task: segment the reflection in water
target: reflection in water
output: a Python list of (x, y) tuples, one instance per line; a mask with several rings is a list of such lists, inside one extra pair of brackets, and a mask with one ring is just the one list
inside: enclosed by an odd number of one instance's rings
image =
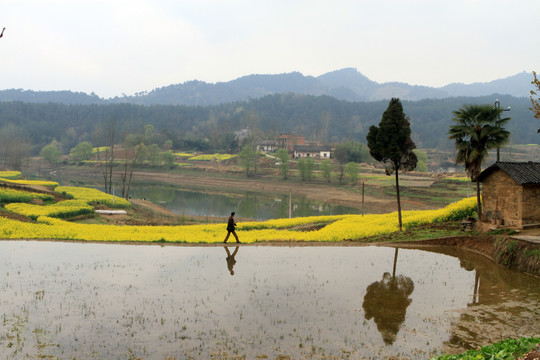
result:
[(472, 278), (469, 287), (469, 300), (464, 308), (460, 310), (459, 316), (453, 319), (450, 330), (451, 335), (444, 348), (443, 352), (460, 352), (466, 349), (478, 348), (486, 344), (496, 342), (509, 337), (526, 336), (523, 334), (538, 334), (540, 330), (538, 319), (540, 312), (539, 279), (515, 272), (496, 265), (487, 258), (462, 249), (450, 247), (421, 247), (425, 251), (432, 251), (436, 253), (442, 253), (459, 258), (460, 268), (468, 272), (474, 272), (474, 281)]
[(233, 268), (236, 263), (235, 257), (237, 254), (239, 250), (239, 246), (236, 246), (236, 247), (231, 256), (231, 254), (227, 246), (224, 246), (225, 250), (227, 254), (227, 259), (226, 257), (227, 265), (228, 269), (231, 275), (234, 275), (234, 271)]
[(369, 320), (373, 318), (386, 344), (393, 344), (400, 327), (405, 319), (406, 311), (412, 300), (408, 298), (412, 293), (414, 289), (413, 281), (408, 277), (401, 275), (395, 276), (398, 254), (398, 250), (396, 247), (394, 257), (393, 274), (385, 272), (381, 281), (374, 282), (368, 286), (364, 299), (363, 308), (365, 312), (365, 318)]
[[(44, 358), (79, 359), (224, 359), (228, 358), (261, 359), (291, 358), (296, 359), (427, 359), (451, 345), (454, 352), (487, 343), (488, 337), (532, 336), (540, 333), (539, 314), (540, 280), (503, 269), (473, 253), (455, 253), (449, 256), (439, 247), (440, 253), (399, 248), (399, 265), (394, 248), (374, 247), (276, 247), (260, 246), (244, 247), (239, 271), (235, 264), (235, 248), (227, 254), (227, 270), (231, 264), (235, 275), (223, 270), (223, 250), (217, 247), (125, 245), (0, 241), (0, 354), (2, 359)], [(471, 304), (475, 274), (460, 267), (461, 258), (469, 261), (479, 275), (476, 305)], [(376, 308), (377, 304), (389, 311), (394, 315), (387, 318)], [(396, 305), (389, 301), (394, 298), (401, 298)]]

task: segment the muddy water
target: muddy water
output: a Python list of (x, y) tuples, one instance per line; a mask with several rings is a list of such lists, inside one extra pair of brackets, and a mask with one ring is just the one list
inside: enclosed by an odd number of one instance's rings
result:
[(508, 336), (540, 334), (540, 280), (504, 270), (475, 255), (446, 248), (400, 249), (377, 247), (239, 247), (172, 247), (30, 242), (0, 242), (0, 354), (9, 359), (37, 358), (86, 359), (276, 359), (390, 358), (424, 359), (443, 350), (459, 350)]

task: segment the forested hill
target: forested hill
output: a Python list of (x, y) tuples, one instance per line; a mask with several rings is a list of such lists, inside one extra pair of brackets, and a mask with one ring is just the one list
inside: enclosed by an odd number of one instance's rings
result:
[(61, 91), (36, 91), (16, 89), (0, 90), (0, 101), (17, 101), (37, 103), (91, 104), (126, 103), (145, 105), (190, 105), (201, 106), (222, 104), (259, 98), (270, 94), (291, 93), (306, 95), (329, 95), (339, 100), (356, 101), (373, 101), (386, 100), (395, 97), (405, 100), (439, 99), (462, 96), (485, 96), (497, 93), (519, 97), (528, 97), (533, 77), (531, 73), (523, 72), (506, 78), (483, 83), (463, 84), (452, 84), (438, 88), (411, 85), (397, 82), (379, 83), (371, 80), (353, 68), (347, 68), (324, 74), (318, 77), (306, 76), (298, 72), (273, 75), (248, 75), (228, 82), (208, 83), (196, 80), (162, 87), (149, 91), (144, 91), (131, 96), (125, 95), (108, 99), (101, 98), (93, 93), (89, 95), (81, 92)]
[[(364, 142), (370, 125), (378, 124), (384, 111), (388, 105), (388, 101), (366, 102), (350, 102), (338, 100), (332, 97), (289, 94), (267, 96), (249, 101), (210, 106), (179, 106), (163, 105), (145, 106), (129, 104), (89, 105), (38, 104), (15, 102), (0, 102), (0, 137), (15, 133), (24, 134), (25, 139), (32, 144), (37, 151), (54, 139), (59, 140), (67, 151), (81, 141), (89, 141), (98, 146), (96, 134), (103, 130), (111, 119), (116, 121), (118, 137), (143, 131), (144, 125), (151, 124), (163, 135), (171, 139), (178, 149), (186, 139), (206, 139), (210, 146), (219, 142), (221, 138), (243, 128), (249, 127), (258, 138), (272, 139), (284, 132), (305, 136), (309, 140), (316, 140), (327, 143), (335, 143), (348, 139)], [(404, 112), (411, 118), (413, 138), (419, 148), (452, 148), (452, 144), (448, 139), (448, 128), (451, 123), (452, 113), (464, 104), (493, 104), (494, 96), (487, 97), (436, 99), (417, 101), (403, 101)], [(533, 118), (529, 99), (500, 95), (501, 107), (511, 106), (511, 111), (503, 114), (513, 117), (507, 126), (512, 134), (512, 142), (516, 144), (538, 143), (538, 121)]]

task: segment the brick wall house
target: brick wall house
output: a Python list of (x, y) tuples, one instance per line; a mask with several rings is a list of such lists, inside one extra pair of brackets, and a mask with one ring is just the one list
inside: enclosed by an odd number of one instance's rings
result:
[(540, 163), (536, 162), (526, 162), (522, 163), (512, 162), (497, 162), (483, 171), (479, 176), (479, 180), (482, 184), (482, 189), (483, 221), (491, 222), (493, 224), (502, 225), (509, 227), (521, 228), (536, 224), (540, 224)]
[(278, 149), (279, 148), (284, 148), (288, 150), (289, 152), (293, 152), (294, 150), (294, 146), (299, 145), (305, 145), (305, 137), (303, 136), (295, 136), (287, 134), (281, 134), (277, 140)]

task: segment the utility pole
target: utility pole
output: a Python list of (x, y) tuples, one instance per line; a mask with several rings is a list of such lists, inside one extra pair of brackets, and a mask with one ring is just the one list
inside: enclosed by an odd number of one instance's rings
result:
[(292, 218), (292, 190), (290, 190), (289, 203), (289, 218)]
[(362, 201), (361, 214), (363, 217), (364, 213), (364, 192), (365, 194), (364, 187), (364, 180), (362, 183)]
[[(499, 162), (500, 160), (500, 148), (498, 145), (496, 155), (496, 161)], [(499, 110), (500, 108), (500, 103), (499, 99), (496, 99), (495, 102), (495, 109)], [(510, 109), (512, 108), (508, 107), (504, 109), (502, 110), (504, 111), (510, 111)], [(500, 113), (498, 113), (497, 116), (497, 120), (500, 121)]]

